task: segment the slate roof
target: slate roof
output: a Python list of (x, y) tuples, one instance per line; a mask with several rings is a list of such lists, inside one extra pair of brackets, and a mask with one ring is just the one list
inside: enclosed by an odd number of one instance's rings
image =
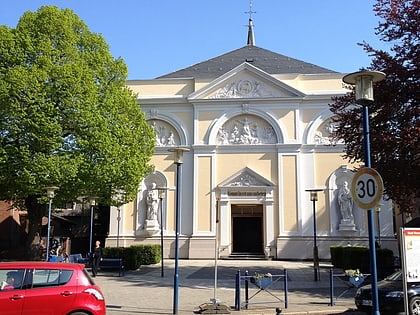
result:
[(302, 61), (292, 58), (252, 45), (248, 45), (229, 52), (211, 59), (204, 61), (183, 69), (164, 75), (158, 77), (157, 79), (164, 78), (184, 78), (207, 79), (215, 79), (243, 63), (247, 62), (269, 74), (286, 74), (290, 73), (299, 74), (310, 74), (333, 73), (337, 72)]

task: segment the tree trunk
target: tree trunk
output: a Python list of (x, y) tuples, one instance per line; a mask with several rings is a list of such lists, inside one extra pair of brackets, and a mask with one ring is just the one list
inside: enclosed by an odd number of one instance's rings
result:
[(34, 195), (30, 195), (25, 199), (25, 203), (28, 214), (29, 228), (27, 240), (25, 246), (25, 259), (30, 260), (41, 260), (41, 256), (42, 252), (40, 246), (42, 227), (42, 217), (46, 214), (47, 209), (46, 205), (38, 203), (38, 196)]

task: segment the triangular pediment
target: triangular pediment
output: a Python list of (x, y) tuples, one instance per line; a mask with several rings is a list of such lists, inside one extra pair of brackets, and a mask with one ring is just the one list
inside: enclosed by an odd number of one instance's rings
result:
[(241, 170), (223, 181), (218, 185), (220, 188), (225, 187), (241, 187), (245, 188), (258, 187), (273, 187), (274, 185), (273, 183), (249, 168), (246, 167)]
[(305, 94), (288, 85), (278, 80), (278, 79), (246, 62), (245, 62), (216, 79), (214, 80), (204, 87), (193, 93), (188, 98), (192, 100), (197, 99), (214, 99), (251, 98), (284, 98), (303, 97)]

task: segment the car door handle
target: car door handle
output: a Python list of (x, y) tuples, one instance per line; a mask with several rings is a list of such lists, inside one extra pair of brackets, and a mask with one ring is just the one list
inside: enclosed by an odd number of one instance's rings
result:
[(22, 295), (14, 295), (9, 298), (11, 300), (17, 300), (22, 299), (25, 297)]
[(66, 296), (74, 295), (73, 294), (73, 292), (69, 291), (63, 291), (61, 294), (61, 295)]

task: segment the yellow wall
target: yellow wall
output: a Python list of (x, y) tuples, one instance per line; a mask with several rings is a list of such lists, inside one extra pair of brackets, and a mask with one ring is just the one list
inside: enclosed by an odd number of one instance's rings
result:
[(193, 80), (189, 79), (180, 79), (176, 80), (155, 80), (133, 81), (129, 81), (129, 88), (141, 98), (147, 96), (154, 96), (161, 95), (159, 96), (176, 95), (188, 95), (194, 91), (194, 84)]
[(284, 221), (283, 225), (285, 231), (297, 231), (298, 214), (297, 199), (297, 189), (296, 160), (296, 156), (282, 156), (282, 169), (283, 177), (282, 184), (280, 188), (283, 192), (283, 198), (282, 202), (284, 209), (284, 213), (283, 217)]
[[(228, 154), (218, 153), (217, 158), (217, 168), (218, 172), (217, 175), (216, 183), (219, 183), (223, 181), (228, 177), (232, 175), (246, 167), (251, 169), (263, 177), (271, 181), (276, 185), (278, 181), (277, 178), (277, 153), (248, 153)], [(230, 170), (227, 172), (223, 170)], [(227, 167), (223, 167), (224, 164)]]
[(212, 122), (217, 116), (220, 112), (218, 111), (200, 111), (197, 116), (198, 122), (198, 141), (200, 141), (204, 143), (204, 138), (208, 130), (209, 126)]
[(314, 120), (314, 117), (319, 114), (319, 110), (303, 110), (305, 111), (301, 111), (301, 118), (303, 123), (302, 128), (302, 130), (305, 130), (307, 128), (308, 124)]
[(199, 184), (197, 188), (197, 216), (198, 225), (197, 227), (198, 231), (210, 231), (211, 227), (211, 191), (212, 187), (211, 178), (212, 171), (211, 170), (211, 157), (199, 157), (197, 160), (197, 168), (200, 175), (200, 180)]
[(287, 135), (290, 139), (294, 139), (296, 138), (295, 125), (295, 112), (292, 110), (274, 110), (273, 113), (279, 118), (286, 129)]
[[(184, 112), (184, 111), (182, 112), (173, 112), (173, 114), (177, 116), (183, 123), (185, 126), (187, 130), (193, 130), (192, 121), (192, 113), (188, 111), (189, 112)], [(188, 134), (191, 140), (192, 138), (193, 134)]]

